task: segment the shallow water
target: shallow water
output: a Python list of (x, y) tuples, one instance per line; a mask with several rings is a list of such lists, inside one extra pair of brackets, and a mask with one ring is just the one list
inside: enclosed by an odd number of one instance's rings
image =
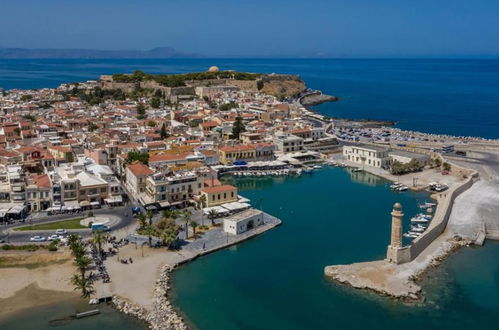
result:
[[(51, 329), (72, 330), (95, 329), (118, 330), (130, 330), (147, 329), (145, 323), (117, 311), (110, 305), (102, 304), (95, 306), (88, 305), (88, 301), (75, 298), (76, 299), (64, 300), (54, 304), (29, 308), (8, 317), (0, 319), (0, 329), (11, 330), (47, 330)], [(101, 314), (76, 320), (67, 320), (68, 316), (73, 315), (77, 312), (89, 311), (87, 310), (99, 309)]]

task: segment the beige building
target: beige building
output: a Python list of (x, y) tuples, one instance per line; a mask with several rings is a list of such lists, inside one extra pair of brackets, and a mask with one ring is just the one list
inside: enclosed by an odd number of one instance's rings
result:
[(360, 165), (365, 165), (373, 167), (382, 168), (388, 168), (390, 165), (390, 158), (388, 154), (388, 149), (382, 147), (374, 146), (363, 145), (363, 146), (352, 145), (350, 146), (343, 146), (343, 155), (346, 160), (353, 162)]
[(217, 186), (207, 187), (201, 190), (201, 194), (205, 196), (207, 204), (207, 207), (210, 207), (232, 202), (236, 202), (238, 197), (237, 192), (237, 188), (231, 185), (219, 185)]
[(28, 210), (35, 212), (44, 210), (48, 208), (52, 205), (52, 184), (50, 178), (47, 174), (35, 175), (37, 174), (33, 174), (27, 178), (26, 195), (26, 205), (28, 208)]
[(133, 197), (138, 198), (139, 194), (145, 192), (146, 186), (146, 179), (154, 173), (148, 166), (137, 161), (126, 166), (125, 174), (126, 176), (126, 187), (128, 191)]

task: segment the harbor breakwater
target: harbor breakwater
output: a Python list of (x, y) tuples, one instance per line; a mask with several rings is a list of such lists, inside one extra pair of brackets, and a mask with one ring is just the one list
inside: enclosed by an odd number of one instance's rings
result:
[(438, 202), (435, 214), (427, 230), (419, 237), (414, 240), (412, 244), (399, 249), (398, 259), (393, 263), (386, 259), (377, 261), (356, 263), (348, 265), (325, 266), (324, 271), (325, 275), (338, 282), (349, 285), (354, 288), (370, 290), (380, 294), (403, 300), (420, 300), (422, 288), (416, 283), (427, 270), (431, 266), (437, 265), (455, 250), (461, 246), (467, 245), (476, 241), (466, 240), (458, 236), (450, 237), (444, 233), (450, 217), (454, 201), (461, 194), (472, 186), (479, 178), (478, 172), (463, 168), (455, 164), (450, 164), (458, 173), (467, 173), (465, 181), (436, 196)]

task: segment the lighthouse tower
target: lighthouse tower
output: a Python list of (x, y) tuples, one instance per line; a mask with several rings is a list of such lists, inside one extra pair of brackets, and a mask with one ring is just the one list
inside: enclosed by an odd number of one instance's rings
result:
[(404, 215), (402, 211), (402, 207), (400, 203), (395, 203), (392, 210), (391, 214), (392, 218), (391, 235), (391, 241), (388, 247), (387, 252), (387, 257), (388, 261), (395, 263), (401, 263), (406, 261), (402, 255), (406, 255), (406, 249), (403, 249), (402, 242), (402, 221)]

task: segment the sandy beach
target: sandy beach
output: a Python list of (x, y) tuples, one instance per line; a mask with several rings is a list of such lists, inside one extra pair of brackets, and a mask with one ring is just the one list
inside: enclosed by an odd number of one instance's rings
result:
[(50, 252), (42, 251), (40, 252), (4, 252), (0, 253), (0, 305), (5, 307), (0, 310), (0, 318), (24, 309), (36, 306), (50, 304), (65, 299), (74, 299), (79, 296), (73, 289), (72, 285), (69, 283), (69, 279), (75, 270), (68, 251), (58, 252)]

